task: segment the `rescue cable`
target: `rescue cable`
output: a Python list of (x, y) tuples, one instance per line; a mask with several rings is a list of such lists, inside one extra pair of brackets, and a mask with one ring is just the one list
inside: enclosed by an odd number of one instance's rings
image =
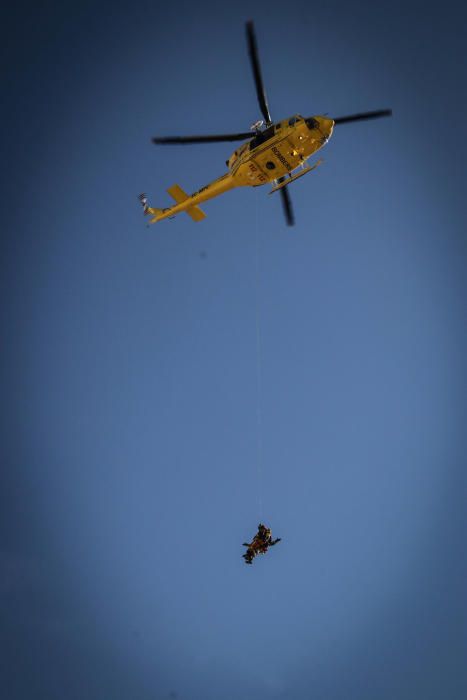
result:
[(256, 192), (255, 202), (256, 240), (256, 253), (255, 268), (256, 278), (255, 282), (256, 290), (256, 392), (256, 417), (257, 439), (256, 452), (258, 492), (259, 516), (260, 521), (262, 521), (262, 473), (263, 451), (262, 426), (262, 354), (261, 337), (260, 314), (260, 244), (258, 192)]

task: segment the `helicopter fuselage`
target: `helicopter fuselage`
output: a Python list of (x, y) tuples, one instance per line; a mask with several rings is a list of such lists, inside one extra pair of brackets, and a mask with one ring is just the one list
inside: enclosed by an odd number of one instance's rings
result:
[(197, 205), (236, 187), (245, 186), (257, 187), (271, 182), (276, 183), (280, 179), (290, 175), (296, 169), (304, 166), (307, 159), (323, 147), (332, 135), (334, 121), (326, 117), (316, 116), (305, 119), (298, 115), (271, 125), (262, 131), (257, 131), (251, 140), (238, 147), (227, 161), (228, 172), (190, 195), (184, 193), (179, 186), (174, 186), (168, 190), (177, 203), (168, 209), (145, 208), (145, 213), (152, 215), (151, 223), (173, 216), (184, 210), (196, 221), (203, 219), (205, 215)]
[(230, 173), (236, 182), (236, 186), (259, 186), (276, 180), (289, 174), (304, 164), (306, 160), (326, 144), (332, 133), (334, 123), (332, 119), (318, 116), (305, 119), (298, 114), (289, 119), (276, 123), (257, 133), (251, 141), (244, 144), (234, 152), (227, 162)]

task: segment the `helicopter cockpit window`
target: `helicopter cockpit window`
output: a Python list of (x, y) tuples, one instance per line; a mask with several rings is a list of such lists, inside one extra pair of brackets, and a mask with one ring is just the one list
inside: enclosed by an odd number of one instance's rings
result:
[(290, 118), (288, 123), (289, 123), (290, 126), (293, 126), (296, 122), (297, 121), (296, 117), (291, 117), (293, 118)]

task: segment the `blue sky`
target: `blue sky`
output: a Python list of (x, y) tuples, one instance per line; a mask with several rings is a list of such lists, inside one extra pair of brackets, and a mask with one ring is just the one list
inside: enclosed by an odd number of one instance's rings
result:
[[(123, 3), (66, 7), (53, 3), (12, 9), (5, 22), (1, 53), (6, 61), (2, 249), (2, 537), (0, 551), (4, 675), (8, 698), (222, 699), (316, 698), (331, 700), (462, 697), (467, 689), (465, 578), (465, 119), (465, 14), (456, 2), (431, 8), (417, 3), (269, 5), (267, 9), (241, 2), (223, 9), (205, 2), (189, 8)], [(268, 188), (240, 189), (204, 205), (207, 219), (197, 225), (185, 214), (147, 229), (136, 195), (145, 190), (155, 206), (169, 206), (166, 188), (175, 182), (192, 192), (224, 172), (231, 144), (155, 148), (151, 135), (244, 131), (260, 116), (246, 52), (244, 21), (254, 18), (270, 108), (275, 120), (295, 113), (340, 115), (392, 106), (394, 118), (338, 127), (322, 154), (324, 165), (290, 187), (298, 225), (286, 229), (277, 195), (267, 196)], [(243, 564), (241, 543), (253, 534), (261, 516), (283, 542), (249, 568)], [(259, 312), (261, 391), (257, 392), (257, 308)], [(258, 465), (257, 440), (262, 438), (262, 463)], [(263, 424), (258, 435), (258, 400)]]

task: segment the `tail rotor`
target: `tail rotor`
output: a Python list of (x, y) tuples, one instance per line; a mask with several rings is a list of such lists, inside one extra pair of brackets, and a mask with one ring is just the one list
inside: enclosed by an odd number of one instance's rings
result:
[(141, 194), (140, 194), (138, 198), (143, 208), (144, 214), (146, 215), (150, 213), (149, 208), (147, 194), (143, 193)]

